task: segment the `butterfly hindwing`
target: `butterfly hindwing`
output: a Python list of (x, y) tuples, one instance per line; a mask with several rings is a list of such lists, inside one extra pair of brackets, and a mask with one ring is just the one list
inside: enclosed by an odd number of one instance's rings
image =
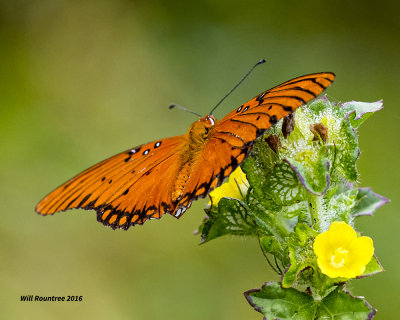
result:
[(195, 200), (200, 197), (204, 197), (216, 187), (222, 184), (225, 177), (229, 176), (246, 157), (251, 149), (251, 147), (238, 148), (231, 145), (223, 139), (215, 138), (211, 138), (209, 142), (206, 145), (202, 153), (193, 165), (193, 168), (185, 187), (184, 194), (180, 202), (178, 203), (177, 208), (181, 208), (185, 209), (189, 206), (191, 201)]

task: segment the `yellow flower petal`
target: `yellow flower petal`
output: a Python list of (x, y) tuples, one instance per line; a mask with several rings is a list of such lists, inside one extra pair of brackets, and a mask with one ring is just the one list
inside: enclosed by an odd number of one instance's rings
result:
[(223, 197), (228, 197), (237, 199), (241, 200), (246, 193), (249, 187), (249, 184), (246, 177), (245, 173), (244, 173), (239, 166), (229, 177), (228, 181), (227, 181), (219, 187), (212, 191), (209, 195), (212, 201), (212, 205), (217, 205)]
[(325, 232), (320, 234), (319, 234), (316, 238), (314, 242), (314, 246), (313, 246), (315, 254), (318, 256), (322, 256), (325, 252), (329, 251), (331, 247), (330, 241), (330, 237), (329, 233)]
[(357, 238), (357, 240), (355, 243), (353, 248), (354, 252), (354, 256), (363, 264), (367, 264), (370, 260), (374, 252), (373, 241), (370, 237), (364, 236)]
[(315, 240), (313, 246), (314, 251), (317, 256), (317, 263), (322, 273), (327, 275), (332, 278), (342, 277), (345, 278), (353, 278), (359, 276), (365, 271), (365, 267), (371, 259), (374, 251), (372, 238), (366, 237), (358, 237), (354, 229), (349, 225), (344, 222), (333, 222), (330, 227), (329, 230), (318, 235)]

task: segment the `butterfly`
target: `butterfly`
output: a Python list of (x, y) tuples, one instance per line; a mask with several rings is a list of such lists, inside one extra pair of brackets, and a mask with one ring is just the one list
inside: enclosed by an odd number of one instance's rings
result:
[(40, 201), (35, 210), (42, 215), (48, 215), (74, 208), (93, 209), (97, 212), (97, 221), (114, 229), (118, 228), (126, 230), (131, 226), (141, 224), (150, 219), (158, 219), (167, 213), (179, 219), (192, 202), (200, 197), (204, 197), (213, 189), (221, 184), (248, 156), (257, 138), (280, 120), (319, 95), (334, 81), (335, 75), (329, 71), (301, 76), (285, 82), (260, 94), (232, 111), (219, 121), (210, 113), (192, 124), (186, 134), (158, 140), (132, 148), (107, 159), (87, 169), (60, 186)]

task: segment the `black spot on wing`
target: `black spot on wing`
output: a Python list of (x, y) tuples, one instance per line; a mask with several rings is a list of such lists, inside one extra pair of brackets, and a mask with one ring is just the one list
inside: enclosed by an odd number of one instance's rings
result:
[(293, 110), (294, 109), (290, 106), (282, 106), (284, 110), (288, 112), (292, 112)]

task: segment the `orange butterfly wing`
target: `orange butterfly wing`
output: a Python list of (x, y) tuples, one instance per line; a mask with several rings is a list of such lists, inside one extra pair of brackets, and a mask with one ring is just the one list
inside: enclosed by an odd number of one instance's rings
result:
[(302, 76), (285, 82), (260, 94), (227, 115), (218, 123), (215, 136), (217, 138), (225, 139), (234, 146), (242, 146), (246, 144), (251, 143), (266, 130), (275, 124), (281, 119), (316, 97), (324, 91), (335, 79), (335, 74), (328, 72), (323, 73), (318, 73)]
[(280, 120), (320, 94), (334, 81), (335, 75), (329, 72), (301, 76), (283, 83), (260, 94), (227, 115), (220, 121), (216, 123), (213, 134), (196, 163), (185, 188), (185, 193), (177, 207), (186, 208), (192, 200), (205, 196), (216, 186), (220, 185), (223, 181), (248, 155), (256, 139), (268, 129)]
[(97, 219), (105, 225), (115, 228), (127, 229), (130, 225), (141, 224), (148, 219), (159, 218), (164, 214), (173, 212), (175, 208), (171, 195), (176, 176), (181, 168), (181, 154), (185, 149), (187, 142), (185, 136), (174, 137), (152, 142), (123, 152), (101, 162), (84, 171), (60, 186), (39, 202), (36, 208), (37, 212), (43, 215), (47, 215), (73, 208), (95, 209), (97, 213)]

